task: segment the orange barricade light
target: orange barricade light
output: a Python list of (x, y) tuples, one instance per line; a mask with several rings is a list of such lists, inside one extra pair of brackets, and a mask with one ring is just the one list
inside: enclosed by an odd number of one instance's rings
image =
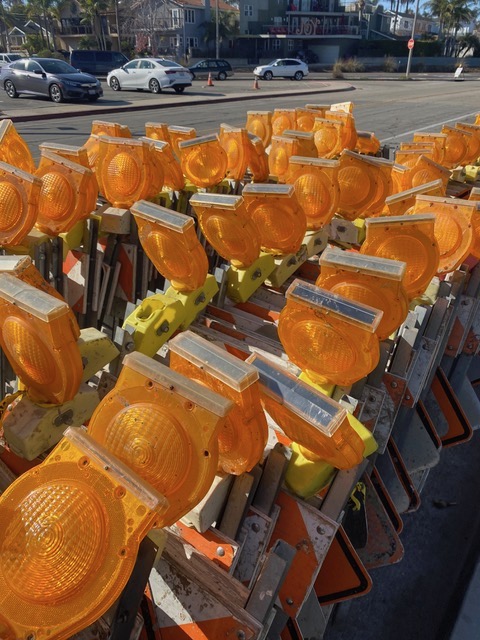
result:
[(265, 151), (264, 145), (261, 139), (250, 133), (248, 134), (249, 140), (249, 144), (247, 148), (248, 155), (247, 162), (248, 168), (252, 174), (252, 178), (254, 182), (266, 182), (269, 177), (268, 157)]
[(315, 122), (315, 118), (320, 116), (319, 115), (318, 111), (314, 109), (310, 109), (306, 108), (295, 108), (296, 116), (296, 123), (294, 128), (297, 130), (307, 132), (312, 132)]
[(247, 111), (246, 129), (250, 133), (260, 138), (265, 148), (267, 148), (270, 143), (272, 134), (272, 111)]
[(102, 136), (103, 135), (111, 137), (132, 138), (132, 136), (128, 126), (110, 122), (106, 121), (94, 120), (92, 123), (91, 134)]
[(374, 369), (379, 360), (379, 342), (376, 331), (382, 316), (382, 312), (344, 297), (319, 288), (312, 284), (296, 279), (290, 286), (286, 293), (287, 302), (280, 314), (278, 325), (279, 338), (290, 360), (299, 367), (314, 383), (321, 384), (350, 385), (364, 377)]
[[(164, 169), (165, 159), (162, 155), (162, 148), (159, 152), (156, 146), (165, 146), (167, 143), (149, 138), (145, 136), (137, 139), (149, 145), (151, 152), (151, 158), (153, 165), (153, 169), (151, 173), (152, 181), (151, 192), (155, 195), (162, 191), (165, 183), (165, 173)], [(182, 172), (179, 166), (178, 166), (180, 173)], [(183, 178), (183, 172), (182, 175), (182, 180)]]
[(296, 117), (296, 111), (294, 108), (290, 109), (285, 108), (274, 109), (272, 116), (272, 136), (277, 136), (281, 135), (285, 129), (295, 129)]
[(444, 133), (440, 133), (415, 132), (413, 135), (413, 142), (434, 143), (434, 149), (433, 160), (437, 163), (443, 165), (444, 160), (447, 137)]
[(417, 195), (424, 194), (435, 196), (445, 196), (445, 186), (442, 180), (436, 180), (408, 190), (402, 191), (386, 198), (385, 203), (385, 207), (383, 215), (388, 215), (397, 216), (404, 215), (414, 204)]
[[(8, 256), (0, 256), (0, 273), (9, 273), (26, 283), (58, 299), (64, 301), (63, 297), (41, 274), (35, 266), (29, 256), (6, 255)], [(77, 327), (74, 332), (76, 336), (80, 336), (80, 331)], [(72, 323), (76, 322), (72, 315), (72, 318)]]
[(25, 141), (16, 130), (11, 120), (7, 119), (3, 119), (0, 123), (0, 162), (4, 162), (25, 172), (33, 174), (35, 171), (35, 165), (29, 147)]
[(245, 185), (242, 193), (248, 213), (258, 232), (262, 249), (267, 252), (279, 255), (298, 252), (307, 229), (305, 213), (299, 204), (295, 194), (295, 189), (293, 185), (257, 184), (250, 183)]
[(195, 128), (179, 126), (169, 125), (168, 127), (169, 141), (172, 147), (174, 153), (179, 157), (180, 155), (179, 149), (178, 147), (179, 143), (187, 140), (191, 140), (197, 137), (197, 134)]
[(376, 196), (369, 207), (367, 213), (364, 215), (372, 216), (380, 214), (384, 208), (386, 199), (393, 192), (393, 180), (392, 176), (393, 162), (383, 158), (367, 158), (372, 162), (372, 166), (376, 168), (377, 187)]
[[(472, 224), (473, 237), (473, 241), (470, 250), (471, 255), (477, 258), (480, 258), (480, 211), (477, 203), (477, 210), (473, 213), (471, 222)], [(470, 201), (478, 202), (480, 199), (480, 188), (472, 188), (469, 197)]]
[(396, 152), (395, 157), (395, 162), (404, 166), (410, 168), (414, 167), (418, 160), (421, 155), (425, 157), (433, 160), (433, 145), (429, 145), (429, 147), (420, 147), (416, 149), (403, 150), (401, 149)]
[(217, 253), (237, 267), (246, 268), (258, 258), (260, 250), (260, 239), (258, 230), (246, 208), (244, 200), (241, 196), (201, 193), (196, 193), (190, 199), (190, 203), (196, 214), (202, 231), (208, 241)]
[(216, 134), (212, 134), (178, 142), (178, 150), (180, 157), (180, 163), (184, 174), (195, 186), (204, 188), (215, 186), (225, 178), (228, 165), (228, 159), (227, 154), (222, 147)]
[(286, 181), (286, 177), (288, 170), (290, 157), (297, 155), (303, 155), (301, 151), (302, 145), (296, 139), (283, 136), (274, 136), (272, 138), (270, 150), (268, 158), (268, 162), (270, 174), (276, 177), (279, 183), (283, 183)]
[(255, 353), (248, 359), (259, 371), (262, 394), (262, 402), (267, 412), (290, 439), (299, 445), (305, 458), (312, 461), (323, 460), (340, 469), (349, 469), (357, 465), (362, 461), (365, 448), (365, 442), (350, 425), (346, 410), (335, 401), (260, 355)]
[(44, 142), (39, 145), (39, 148), (41, 152), (47, 151), (52, 152), (62, 157), (86, 168), (90, 168), (90, 165), (87, 151), (85, 147), (81, 147), (68, 145), (57, 143)]
[(324, 118), (327, 111), (331, 110), (331, 105), (326, 105), (314, 104), (310, 103), (305, 105), (305, 108), (316, 112), (318, 117)]
[(83, 371), (82, 361), (77, 342), (79, 335), (78, 326), (72, 311), (67, 303), (45, 293), (9, 274), (3, 272), (0, 276), (0, 343), (15, 373), (26, 388), (30, 399), (34, 402), (61, 404), (73, 398), (77, 391), (81, 382)]
[(74, 227), (77, 222), (89, 216), (96, 208), (98, 190), (96, 178), (91, 170), (49, 151), (43, 149), (36, 175), (42, 182), (38, 205), (38, 216), (35, 226), (42, 232), (53, 236), (67, 232)]
[(99, 151), (99, 141), (101, 136), (95, 134), (91, 134), (89, 138), (82, 148), (87, 154), (89, 165), (92, 171), (96, 172), (97, 170), (98, 159)]
[(468, 140), (468, 149), (467, 154), (465, 160), (466, 160), (465, 164), (469, 163), (474, 162), (480, 157), (480, 125), (469, 124), (467, 123), (457, 122), (454, 127), (471, 134), (471, 136)]
[(410, 172), (409, 168), (399, 164), (394, 163), (392, 170), (392, 192), (396, 193), (407, 190), (411, 188)]
[(220, 124), (219, 142), (227, 156), (228, 164), (227, 163), (226, 177), (235, 180), (243, 180), (247, 169), (249, 154), (249, 138), (246, 128), (232, 127), (226, 124)]
[(208, 260), (204, 249), (198, 239), (193, 218), (158, 205), (143, 200), (137, 202), (130, 208), (138, 227), (140, 240), (145, 252), (156, 268), (178, 291), (187, 292), (195, 290), (203, 285), (207, 276), (208, 268)]
[(340, 163), (338, 160), (332, 160), (294, 156), (289, 160), (289, 170), (287, 176), (287, 181), (294, 185), (297, 199), (306, 216), (308, 230), (319, 230), (331, 220), (337, 210), (340, 196), (340, 188), (338, 180), (338, 175)]
[(338, 157), (345, 147), (345, 142), (349, 133), (346, 132), (344, 123), (325, 119), (327, 118), (316, 118), (314, 128), (314, 140), (318, 156), (320, 158), (332, 159)]
[[(361, 155), (345, 149), (340, 156), (340, 165), (338, 177), (340, 188), (340, 197), (338, 211), (344, 218), (351, 220), (368, 215), (375, 203), (380, 201), (379, 194), (382, 194), (390, 188), (391, 181), (381, 175), (381, 170), (373, 158)], [(383, 206), (383, 202), (379, 204), (380, 210)], [(392, 166), (390, 163), (390, 172)]]
[(447, 136), (445, 146), (445, 155), (442, 164), (447, 168), (452, 169), (459, 165), (467, 164), (467, 159), (471, 134), (451, 126), (443, 125), (441, 132)]
[(98, 164), (96, 175), (100, 190), (108, 201), (115, 207), (128, 208), (137, 200), (154, 196), (156, 187), (154, 173), (156, 168), (153, 158), (153, 148), (151, 143), (134, 139), (114, 138), (102, 135), (99, 139), (99, 149)]
[(345, 133), (344, 148), (351, 150), (355, 149), (357, 138), (357, 134), (355, 126), (355, 120), (351, 113), (340, 109), (336, 111), (327, 111), (325, 115), (326, 119), (342, 122), (345, 126)]
[(163, 496), (146, 486), (139, 477), (113, 457), (80, 429), (68, 428), (62, 440), (43, 463), (23, 473), (0, 497), (0, 519), (3, 524), (0, 530), (0, 633), (8, 620), (7, 635), (1, 635), (2, 639), (23, 640), (67, 639), (99, 618), (116, 601), (129, 579), (137, 558), (139, 543), (152, 527), (161, 527), (167, 504)]
[(415, 214), (430, 213), (435, 215), (435, 223), (434, 234), (439, 247), (440, 256), (437, 274), (446, 273), (456, 269), (470, 253), (470, 248), (473, 242), (472, 217), (476, 214), (477, 204), (461, 199), (436, 197), (429, 195), (419, 195), (416, 199), (414, 206), (411, 212)]
[(394, 332), (400, 326), (407, 316), (409, 301), (402, 283), (406, 270), (406, 264), (398, 261), (355, 253), (333, 248), (327, 248), (320, 256), (320, 274), (315, 284), (319, 287), (383, 311), (383, 316), (376, 330), (379, 340), (384, 340)]
[(165, 497), (170, 504), (163, 516), (163, 526), (170, 526), (193, 508), (204, 496), (212, 484), (218, 465), (218, 434), (232, 405), (230, 401), (148, 357), (140, 353), (135, 352), (126, 356), (117, 382), (113, 390), (101, 401), (90, 420), (88, 431), (92, 437)]
[(406, 271), (403, 281), (403, 285), (410, 299), (423, 294), (431, 280), (437, 272), (439, 263), (439, 249), (434, 233), (435, 215), (422, 215), (394, 216), (389, 217), (373, 218), (365, 220), (366, 232), (366, 238), (360, 249), (361, 253), (394, 260), (406, 263)]
[(363, 131), (357, 131), (357, 136), (356, 151), (361, 154), (376, 155), (380, 150), (380, 141), (373, 132)]
[(420, 150), (427, 155), (433, 159), (433, 154), (435, 154), (435, 142), (413, 142), (404, 142), (400, 143), (399, 148), (400, 151), (416, 151)]
[(155, 178), (154, 182), (157, 183), (159, 179), (159, 174), (163, 172), (163, 187), (175, 191), (181, 190), (185, 185), (185, 178), (183, 174), (182, 169), (177, 159), (173, 153), (171, 145), (167, 142), (159, 140), (154, 140), (153, 138), (141, 137), (140, 140), (147, 140), (152, 146), (153, 155), (157, 177)]
[(168, 129), (168, 125), (165, 123), (160, 123), (147, 122), (145, 125), (145, 134), (148, 138), (169, 143), (170, 143), (170, 137)]
[(420, 155), (415, 165), (409, 169), (408, 178), (410, 184), (408, 188), (413, 188), (436, 180), (441, 179), (446, 189), (450, 176), (450, 170), (432, 160), (424, 155)]
[(295, 139), (298, 143), (298, 151), (297, 155), (308, 157), (316, 157), (318, 156), (314, 140), (314, 135), (312, 132), (308, 132), (295, 130), (286, 129), (281, 136)]
[(347, 102), (337, 103), (332, 104), (330, 107), (330, 111), (335, 112), (342, 112), (350, 114), (352, 114), (354, 109), (354, 103), (350, 101)]
[(234, 403), (232, 410), (228, 414), (224, 425), (219, 431), (219, 466), (224, 472), (239, 475), (252, 469), (262, 458), (268, 435), (267, 423), (260, 400), (260, 389), (258, 379), (258, 371), (251, 365), (246, 363), (190, 331), (180, 333), (169, 341), (170, 353), (170, 365), (172, 369), (200, 383)]
[(34, 226), (38, 213), (38, 205), (42, 183), (39, 178), (0, 161), (0, 246), (14, 246), (20, 244)]

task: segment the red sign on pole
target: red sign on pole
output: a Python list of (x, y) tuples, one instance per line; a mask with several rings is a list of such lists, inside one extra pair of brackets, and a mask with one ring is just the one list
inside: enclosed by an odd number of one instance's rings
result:
[(410, 38), (408, 41), (407, 46), (409, 50), (413, 49), (414, 47), (415, 42), (413, 38)]

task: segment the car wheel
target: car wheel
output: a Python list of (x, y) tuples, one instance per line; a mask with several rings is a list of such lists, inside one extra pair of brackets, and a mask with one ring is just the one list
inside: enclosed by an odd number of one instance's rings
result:
[(156, 78), (152, 78), (149, 83), (149, 89), (152, 93), (157, 94), (161, 92), (161, 87), (159, 82)]
[(297, 71), (294, 75), (294, 79), (298, 81), (302, 80), (304, 75), (302, 71)]
[(62, 91), (59, 85), (57, 84), (52, 84), (49, 89), (49, 92), (51, 100), (56, 103), (61, 103), (64, 99)]
[(174, 90), (177, 94), (185, 92), (184, 91), (185, 87), (181, 86), (175, 87), (174, 86)]
[(273, 73), (270, 71), (266, 71), (263, 76), (264, 79), (269, 81), (272, 80), (273, 76)]
[(218, 80), (222, 81), (226, 80), (227, 76), (227, 74), (223, 71), (222, 71), (218, 73)]
[(16, 98), (18, 97), (18, 93), (15, 86), (11, 80), (7, 80), (4, 85), (4, 88), (7, 94), (10, 98)]
[(118, 79), (114, 76), (110, 79), (110, 86), (112, 90), (116, 91), (120, 91), (121, 89), (121, 87)]

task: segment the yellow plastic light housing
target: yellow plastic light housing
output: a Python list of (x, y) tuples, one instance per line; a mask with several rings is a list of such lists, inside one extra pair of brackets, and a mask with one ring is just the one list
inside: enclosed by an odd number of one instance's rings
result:
[(432, 160), (424, 155), (420, 155), (417, 160), (416, 164), (409, 169), (408, 176), (409, 185), (408, 188), (412, 188), (440, 179), (446, 187), (450, 178), (450, 170)]
[(434, 233), (435, 216), (431, 214), (396, 216), (378, 218), (370, 218), (365, 221), (366, 237), (360, 249), (361, 253), (394, 260), (406, 263), (406, 271), (403, 281), (403, 285), (410, 300), (423, 294), (434, 275), (437, 273), (440, 255), (438, 245)]
[(53, 297), (7, 273), (2, 273), (0, 277), (0, 343), (15, 373), (26, 388), (29, 396), (33, 402), (60, 404), (73, 398), (82, 380), (83, 368), (81, 357), (77, 342), (79, 336), (77, 323), (70, 308), (65, 302)]
[(184, 188), (185, 184), (185, 178), (179, 162), (173, 152), (171, 145), (167, 142), (147, 137), (141, 137), (140, 140), (148, 140), (151, 144), (156, 175), (154, 181), (157, 185), (159, 181), (159, 174), (163, 173), (163, 187), (174, 191), (178, 191)]
[(261, 243), (258, 230), (250, 215), (247, 211), (244, 199), (240, 196), (200, 193), (195, 193), (189, 201), (195, 212), (202, 231), (211, 246), (224, 258), (232, 263), (235, 267), (244, 268), (252, 264), (259, 256)]
[(441, 128), (441, 133), (446, 135), (445, 150), (445, 155), (442, 164), (446, 167), (452, 169), (459, 165), (467, 164), (467, 159), (471, 134), (465, 131), (446, 125)]
[(252, 175), (253, 182), (266, 182), (269, 177), (268, 157), (265, 151), (264, 145), (261, 139), (250, 133), (248, 134), (249, 140), (249, 144), (247, 148), (248, 157), (247, 158), (247, 165)]
[(27, 173), (35, 173), (35, 164), (29, 148), (25, 141), (16, 130), (11, 120), (7, 119), (3, 119), (0, 123), (0, 161), (17, 168)]
[(332, 159), (338, 157), (345, 147), (345, 142), (348, 136), (348, 133), (343, 122), (328, 120), (325, 118), (316, 118), (314, 128), (314, 140), (318, 156), (320, 158)]
[(86, 168), (90, 168), (87, 150), (85, 147), (81, 147), (70, 145), (61, 144), (61, 143), (44, 142), (39, 145), (40, 152), (42, 153), (46, 151), (54, 153), (59, 156)]
[(338, 177), (340, 188), (340, 197), (338, 211), (345, 218), (351, 220), (381, 211), (385, 198), (392, 189), (391, 174), (392, 164), (385, 160), (386, 164), (382, 165), (376, 159), (361, 155), (345, 149), (340, 156), (340, 165)]
[(272, 116), (272, 136), (280, 136), (285, 129), (295, 129), (296, 117), (296, 110), (293, 108), (278, 108), (274, 110)]
[(0, 587), (0, 628), (2, 640), (27, 640), (66, 640), (99, 618), (118, 598), (129, 579), (136, 561), (139, 543), (152, 527), (162, 526), (162, 516), (167, 506), (165, 499), (91, 439), (83, 430), (68, 428), (62, 440), (42, 464), (23, 473), (0, 497)]
[(190, 331), (186, 331), (169, 340), (170, 356), (170, 368), (202, 384), (223, 397), (231, 400), (234, 404), (218, 434), (219, 442), (219, 466), (224, 472), (239, 475), (252, 469), (262, 458), (268, 435), (267, 423), (260, 400), (260, 389), (258, 379), (258, 371), (251, 365), (246, 363)]
[(357, 135), (355, 124), (355, 119), (351, 113), (342, 109), (332, 110), (332, 109), (326, 112), (325, 117), (327, 119), (343, 123), (345, 127), (344, 132), (344, 148), (350, 150), (356, 149)]
[(88, 431), (93, 438), (119, 459), (168, 500), (169, 506), (163, 516), (164, 526), (173, 524), (195, 506), (204, 496), (212, 484), (218, 465), (218, 433), (233, 405), (230, 401), (144, 355), (135, 352), (124, 357), (123, 367), (114, 389), (102, 400), (90, 420)]
[(301, 131), (308, 132), (312, 132), (315, 122), (315, 118), (320, 116), (319, 115), (318, 111), (314, 109), (310, 109), (306, 108), (295, 108), (296, 116), (296, 122), (295, 129)]
[(444, 133), (439, 133), (415, 132), (413, 135), (413, 142), (419, 142), (434, 143), (434, 151), (433, 158), (434, 162), (442, 165), (444, 160), (447, 137)]
[(305, 214), (296, 197), (294, 185), (254, 184), (250, 183), (245, 185), (242, 193), (249, 216), (253, 222), (259, 234), (262, 249), (267, 252), (275, 254), (282, 254), (295, 253), (299, 250), (307, 228)]
[(20, 243), (32, 229), (37, 219), (39, 199), (42, 183), (39, 178), (0, 161), (0, 246), (14, 246)]
[(380, 141), (373, 132), (363, 131), (357, 131), (357, 141), (355, 150), (359, 153), (364, 154), (372, 155), (376, 155), (380, 150)]
[(313, 132), (308, 132), (296, 130), (291, 130), (287, 129), (283, 132), (282, 137), (293, 138), (298, 141), (298, 151), (297, 155), (307, 157), (317, 157), (317, 152), (314, 141), (314, 136)]
[(89, 216), (90, 213), (96, 209), (97, 193), (97, 181), (91, 170), (44, 149), (41, 155), (39, 166), (35, 174), (42, 182), (38, 205), (38, 212), (36, 227), (41, 231), (49, 235), (56, 235), (67, 232), (74, 227), (77, 222)]
[(408, 190), (399, 192), (387, 197), (385, 201), (385, 208), (384, 215), (398, 216), (403, 215), (414, 205), (417, 195), (424, 194), (435, 196), (445, 196), (445, 186), (442, 180), (436, 180)]
[(382, 318), (376, 330), (379, 340), (384, 340), (394, 332), (400, 326), (407, 316), (409, 300), (402, 283), (406, 270), (406, 264), (398, 261), (355, 253), (333, 248), (327, 248), (320, 256), (320, 274), (315, 284), (319, 287), (383, 311)]
[(219, 142), (226, 154), (228, 162), (226, 172), (226, 177), (235, 180), (243, 180), (247, 169), (249, 154), (249, 139), (247, 130), (245, 128), (235, 127), (225, 124), (220, 124)]
[(419, 195), (416, 199), (414, 206), (411, 212), (415, 214), (434, 214), (435, 220), (434, 235), (439, 247), (440, 256), (438, 269), (437, 273), (446, 273), (456, 269), (470, 253), (470, 248), (473, 242), (472, 217), (476, 214), (477, 204), (461, 199), (436, 197), (429, 195)]
[(131, 211), (138, 226), (140, 240), (145, 252), (156, 268), (165, 278), (169, 280), (174, 288), (181, 292), (193, 291), (204, 284), (208, 270), (208, 260), (204, 250), (197, 237), (193, 218), (152, 203), (143, 200), (132, 204)]
[(376, 331), (383, 312), (296, 279), (290, 286), (286, 293), (287, 302), (280, 314), (278, 322), (278, 334), (287, 355), (314, 383), (321, 384), (350, 385), (364, 377), (374, 369), (379, 359), (379, 342)]
[[(470, 249), (470, 253), (476, 258), (480, 258), (480, 210), (478, 204), (477, 205), (476, 212), (473, 213), (471, 223), (472, 223), (473, 241)], [(470, 201), (478, 202), (480, 199), (480, 188), (472, 188), (469, 197)]]
[(260, 138), (265, 148), (267, 148), (270, 143), (272, 134), (272, 111), (247, 111), (246, 129), (250, 133)]
[(168, 130), (168, 125), (165, 123), (160, 123), (147, 122), (145, 125), (145, 133), (146, 137), (159, 141), (170, 143), (170, 136)]
[(340, 404), (278, 366), (273, 362), (256, 353), (248, 358), (248, 362), (252, 364), (258, 369), (262, 394), (262, 403), (267, 412), (290, 439), (301, 447), (303, 455), (311, 461), (323, 460), (340, 469), (350, 469), (362, 461), (365, 448), (363, 440), (350, 426), (346, 411)]
[(154, 173), (156, 168), (153, 157), (153, 147), (151, 143), (139, 140), (99, 136), (99, 149), (98, 164), (96, 175), (100, 190), (113, 206), (121, 208), (128, 208), (137, 200), (154, 196), (156, 187)]
[(465, 164), (470, 163), (475, 163), (480, 156), (480, 125), (476, 125), (467, 123), (458, 122), (454, 124), (456, 128), (471, 134), (471, 136), (468, 140), (468, 148), (467, 153), (465, 159)]
[(180, 158), (180, 154), (178, 146), (180, 142), (191, 140), (197, 137), (197, 134), (195, 128), (172, 125), (168, 126), (169, 141), (175, 154)]
[(178, 152), (180, 156), (180, 163), (184, 174), (195, 186), (205, 188), (215, 186), (224, 179), (228, 165), (228, 159), (227, 154), (222, 147), (216, 134), (212, 134), (178, 142)]
[(319, 230), (331, 220), (337, 210), (340, 196), (340, 189), (338, 177), (340, 162), (336, 160), (292, 156), (289, 161), (289, 170), (287, 176), (287, 182), (294, 185), (297, 199), (306, 216), (308, 230)]

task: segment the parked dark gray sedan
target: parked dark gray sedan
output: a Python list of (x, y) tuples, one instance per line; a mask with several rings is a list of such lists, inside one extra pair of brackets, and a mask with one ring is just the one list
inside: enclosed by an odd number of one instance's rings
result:
[(67, 99), (86, 99), (90, 101), (95, 101), (103, 95), (103, 91), (100, 81), (92, 75), (80, 72), (69, 64), (63, 61), (52, 58), (29, 58), (18, 60), (0, 69), (0, 83), (10, 98), (15, 98), (22, 94), (45, 96), (49, 97), (53, 102), (60, 103)]

